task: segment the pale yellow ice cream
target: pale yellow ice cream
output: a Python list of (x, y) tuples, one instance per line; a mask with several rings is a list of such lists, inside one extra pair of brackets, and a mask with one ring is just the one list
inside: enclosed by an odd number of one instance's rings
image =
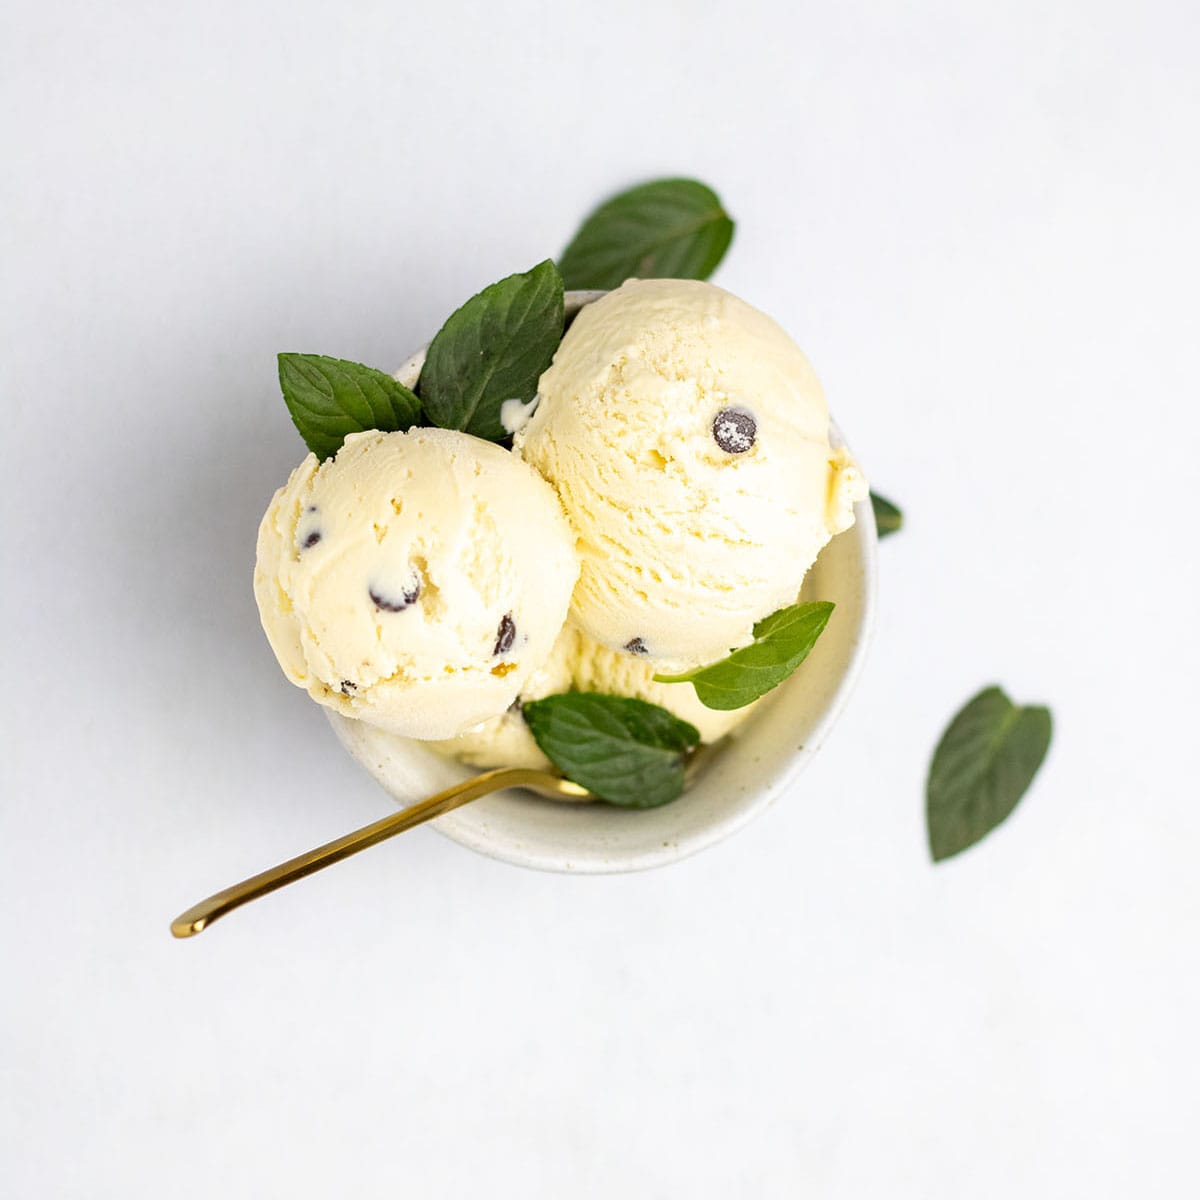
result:
[[(718, 740), (748, 716), (756, 705), (733, 711), (712, 710), (701, 704), (691, 683), (665, 684), (653, 681), (654, 668), (644, 659), (603, 647), (569, 624), (560, 634), (547, 661), (532, 674), (518, 696), (521, 703), (572, 690), (632, 697), (659, 705), (695, 726), (706, 744)], [(518, 705), (450, 740), (431, 743), (433, 749), (479, 767), (514, 766), (552, 769), (548, 759), (536, 745)]]
[(829, 538), (853, 524), (853, 504), (867, 496), (867, 482), (851, 458), (830, 445), (828, 411), (821, 387), (805, 356), (774, 321), (734, 296), (708, 283), (679, 280), (631, 281), (580, 311), (539, 384), (540, 405), (514, 439), (516, 451), (554, 485), (579, 536), (581, 573), (572, 598), (571, 619), (591, 638), (612, 650), (645, 657), (661, 670), (711, 663), (751, 640), (754, 622), (796, 600), (805, 574)]
[(404, 736), (423, 739), (447, 738), (504, 712), (550, 652), (564, 622), (578, 567), (572, 532), (553, 489), (525, 463), (498, 446), (455, 431), (423, 428), (404, 433), (365, 433), (349, 436), (336, 458), (320, 463), (310, 454), (273, 498), (259, 529), (255, 592), (264, 629), (286, 676), (322, 704)]

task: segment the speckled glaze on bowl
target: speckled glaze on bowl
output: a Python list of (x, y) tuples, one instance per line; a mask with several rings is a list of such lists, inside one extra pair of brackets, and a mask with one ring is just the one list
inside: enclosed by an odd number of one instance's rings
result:
[[(750, 719), (719, 746), (701, 774), (677, 802), (655, 809), (635, 812), (601, 804), (564, 804), (517, 790), (493, 794), (437, 819), (432, 825), (454, 841), (493, 858), (524, 867), (570, 873), (615, 873), (664, 866), (728, 837), (786, 792), (822, 745), (841, 712), (862, 667), (871, 635), (876, 603), (876, 527), (869, 501), (856, 505), (854, 527), (830, 541), (807, 576), (801, 597), (834, 601), (835, 614), (811, 654), (794, 675), (773, 691)], [(418, 743), (401, 739), (326, 710), (339, 741), (402, 807), (466, 778), (473, 769), (443, 758)], [(395, 375), (410, 386), (416, 383), (426, 352), (422, 348)], [(603, 292), (568, 292), (568, 315), (600, 296)], [(835, 446), (843, 443), (835, 425), (830, 432)]]

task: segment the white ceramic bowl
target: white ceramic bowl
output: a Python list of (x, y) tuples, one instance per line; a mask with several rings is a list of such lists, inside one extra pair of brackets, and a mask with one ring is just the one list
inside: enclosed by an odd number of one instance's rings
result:
[[(869, 501), (856, 505), (856, 524), (827, 545), (806, 578), (802, 598), (832, 600), (836, 606), (832, 619), (808, 658), (719, 748), (680, 800), (651, 810), (627, 810), (599, 803), (568, 804), (514, 789), (479, 799), (432, 822), (441, 833), (476, 851), (519, 866), (570, 873), (611, 873), (658, 867), (692, 854), (730, 835), (784, 794), (821, 746), (843, 708), (861, 668), (870, 639), (876, 603), (876, 527)], [(333, 728), (344, 747), (402, 807), (466, 778), (473, 769), (448, 760), (421, 746), (327, 710)], [(409, 387), (416, 383), (426, 352), (422, 348), (396, 374)], [(570, 314), (603, 292), (569, 292), (566, 307)], [(841, 434), (833, 427), (834, 444), (841, 444)]]

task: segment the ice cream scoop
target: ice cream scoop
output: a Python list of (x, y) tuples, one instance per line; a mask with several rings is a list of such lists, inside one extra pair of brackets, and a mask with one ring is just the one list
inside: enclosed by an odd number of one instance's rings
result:
[(351, 434), (335, 458), (320, 462), (310, 454), (273, 498), (260, 526), (254, 591), (267, 637), (287, 677), (328, 707), (409, 738), (443, 739), (504, 712), (551, 649), (563, 625), (578, 568), (573, 536), (554, 491), (532, 468), (499, 446), (453, 431), (420, 427), (404, 433)]
[(702, 742), (711, 743), (721, 738), (754, 711), (754, 704), (735, 711), (720, 711), (704, 707), (690, 683), (668, 684), (654, 682), (654, 667), (643, 658), (608, 649), (569, 624), (561, 632), (547, 660), (532, 673), (518, 695), (519, 704), (451, 739), (432, 743), (432, 748), (475, 766), (551, 769), (550, 762), (538, 747), (519, 709), (521, 703), (572, 690), (631, 697), (661, 706), (698, 729)]
[(867, 496), (866, 480), (847, 452), (830, 445), (828, 410), (819, 381), (804, 355), (774, 320), (710, 283), (686, 280), (633, 280), (580, 310), (539, 384), (539, 405), (513, 441), (517, 452), (553, 484), (579, 537), (581, 572), (572, 598), (571, 618), (588, 637), (608, 648), (672, 670), (710, 663), (750, 641), (756, 621), (796, 600), (805, 575), (825, 543), (854, 522), (853, 504)]

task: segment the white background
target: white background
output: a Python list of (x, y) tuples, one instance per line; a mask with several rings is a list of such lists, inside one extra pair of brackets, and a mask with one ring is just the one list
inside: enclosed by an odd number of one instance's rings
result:
[[(1200, 978), (1196, 507), (1200, 35), (1195, 3), (599, 4), (6, 3), (0, 29), (3, 646), (3, 809), (0, 833), (0, 1190), (11, 1197), (1179, 1197), (1196, 1195)], [(269, 496), (302, 454), (273, 379), (276, 350), (321, 351), (391, 368), (478, 287), (559, 250), (588, 206), (626, 183), (674, 172), (712, 181), (739, 222), (720, 282), (776, 316), (806, 348), (873, 482), (905, 507), (909, 528), (885, 545), (878, 643), (846, 717), (794, 793), (730, 842), (659, 873), (598, 879), (532, 874), (482, 859), (423, 829), (244, 910), (190, 944), (171, 941), (168, 919), (209, 891), (389, 811), (385, 795), (339, 751), (321, 713), (283, 679), (260, 632), (250, 587), (255, 527)], [(940, 728), (966, 696), (992, 680), (1056, 712), (1052, 756), (1010, 824), (959, 859), (933, 868), (923, 843), (923, 773)]]

